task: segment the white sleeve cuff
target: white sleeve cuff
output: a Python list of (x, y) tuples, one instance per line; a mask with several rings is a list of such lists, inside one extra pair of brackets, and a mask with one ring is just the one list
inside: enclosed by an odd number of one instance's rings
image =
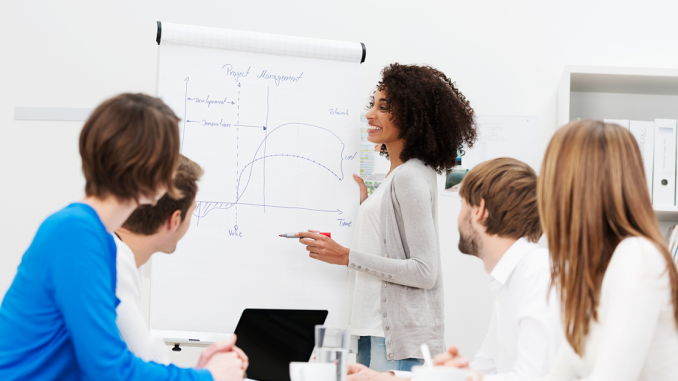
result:
[(413, 373), (409, 371), (404, 371), (392, 370), (388, 371), (392, 373), (393, 373), (396, 378), (410, 379), (413, 378)]

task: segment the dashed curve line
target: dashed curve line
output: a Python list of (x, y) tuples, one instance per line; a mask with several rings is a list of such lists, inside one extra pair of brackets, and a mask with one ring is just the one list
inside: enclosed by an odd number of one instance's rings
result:
[[(302, 125), (320, 129), (325, 131), (331, 134), (341, 143), (342, 147), (340, 157), (341, 162), (340, 163), (341, 176), (337, 176), (337, 175), (333, 173), (342, 182), (344, 178), (343, 169), (343, 154), (345, 149), (345, 145), (341, 139), (335, 134), (331, 131), (325, 128), (309, 124), (301, 123), (288, 123), (281, 125), (272, 130), (268, 134), (260, 144), (255, 153), (251, 162), (246, 165), (240, 173), (238, 180), (239, 185), (245, 168), (257, 160), (257, 156), (262, 147), (267, 139), (271, 136), (277, 131), (283, 127), (291, 125)], [(240, 199), (244, 195), (251, 180), (252, 172), (252, 168), (250, 168), (249, 175), (247, 181), (243, 190), (233, 204), (237, 204)], [(315, 163), (322, 166), (322, 165), (316, 162)]]

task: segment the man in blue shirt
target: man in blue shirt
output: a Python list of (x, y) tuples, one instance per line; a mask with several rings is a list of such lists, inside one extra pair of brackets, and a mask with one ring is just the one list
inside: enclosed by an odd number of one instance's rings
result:
[(124, 94), (106, 101), (95, 110), (83, 128), (80, 138), (80, 151), (86, 183), (86, 197), (80, 202), (72, 204), (44, 220), (23, 258), (14, 280), (0, 307), (0, 380), (32, 379), (75, 380), (210, 380), (241, 381), (247, 366), (247, 357), (231, 342), (220, 343), (205, 351), (198, 365), (201, 369), (186, 369), (143, 361), (132, 354), (120, 337), (116, 324), (116, 246), (110, 233), (118, 228), (139, 204), (153, 203), (166, 192), (174, 198), (182, 195), (174, 186), (173, 178), (179, 159), (179, 143), (178, 118), (161, 100), (140, 94)]

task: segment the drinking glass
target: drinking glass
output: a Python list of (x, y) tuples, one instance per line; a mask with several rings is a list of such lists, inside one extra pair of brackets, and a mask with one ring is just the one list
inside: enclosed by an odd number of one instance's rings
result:
[(321, 325), (315, 326), (315, 344), (317, 352), (317, 362), (324, 363), (335, 363), (337, 372), (336, 381), (346, 381), (348, 362), (348, 353), (350, 337), (348, 328), (342, 327), (333, 327)]

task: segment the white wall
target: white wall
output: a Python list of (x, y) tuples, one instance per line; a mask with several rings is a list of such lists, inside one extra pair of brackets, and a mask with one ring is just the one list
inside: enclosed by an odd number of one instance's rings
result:
[[(83, 0), (2, 2), (0, 9), (0, 193), (5, 205), (0, 223), (0, 296), (8, 289), (23, 254), (42, 219), (82, 195), (84, 182), (80, 173), (77, 139), (81, 123), (13, 121), (14, 106), (73, 107), (93, 107), (106, 98), (121, 92), (155, 93), (156, 64), (155, 21), (161, 21), (313, 37), (364, 42), (367, 47), (367, 61), (362, 66), (362, 92), (366, 99), (379, 77), (379, 69), (391, 62), (430, 64), (446, 72), (470, 100), (478, 115), (537, 115), (540, 119), (540, 146), (534, 148), (542, 152), (556, 125), (556, 89), (564, 64), (678, 68), (678, 51), (675, 47), (678, 34), (678, 4), (675, 0), (653, 1), (534, 0), (400, 1), (353, 0), (333, 2), (303, 0), (279, 1), (130, 1), (102, 2)], [(490, 299), (485, 287), (486, 277), (478, 260), (460, 255), (456, 248), (458, 201), (444, 197), (441, 201), (441, 230), (446, 299), (447, 343), (457, 343), (465, 356), (472, 356), (479, 347), (489, 319)]]

